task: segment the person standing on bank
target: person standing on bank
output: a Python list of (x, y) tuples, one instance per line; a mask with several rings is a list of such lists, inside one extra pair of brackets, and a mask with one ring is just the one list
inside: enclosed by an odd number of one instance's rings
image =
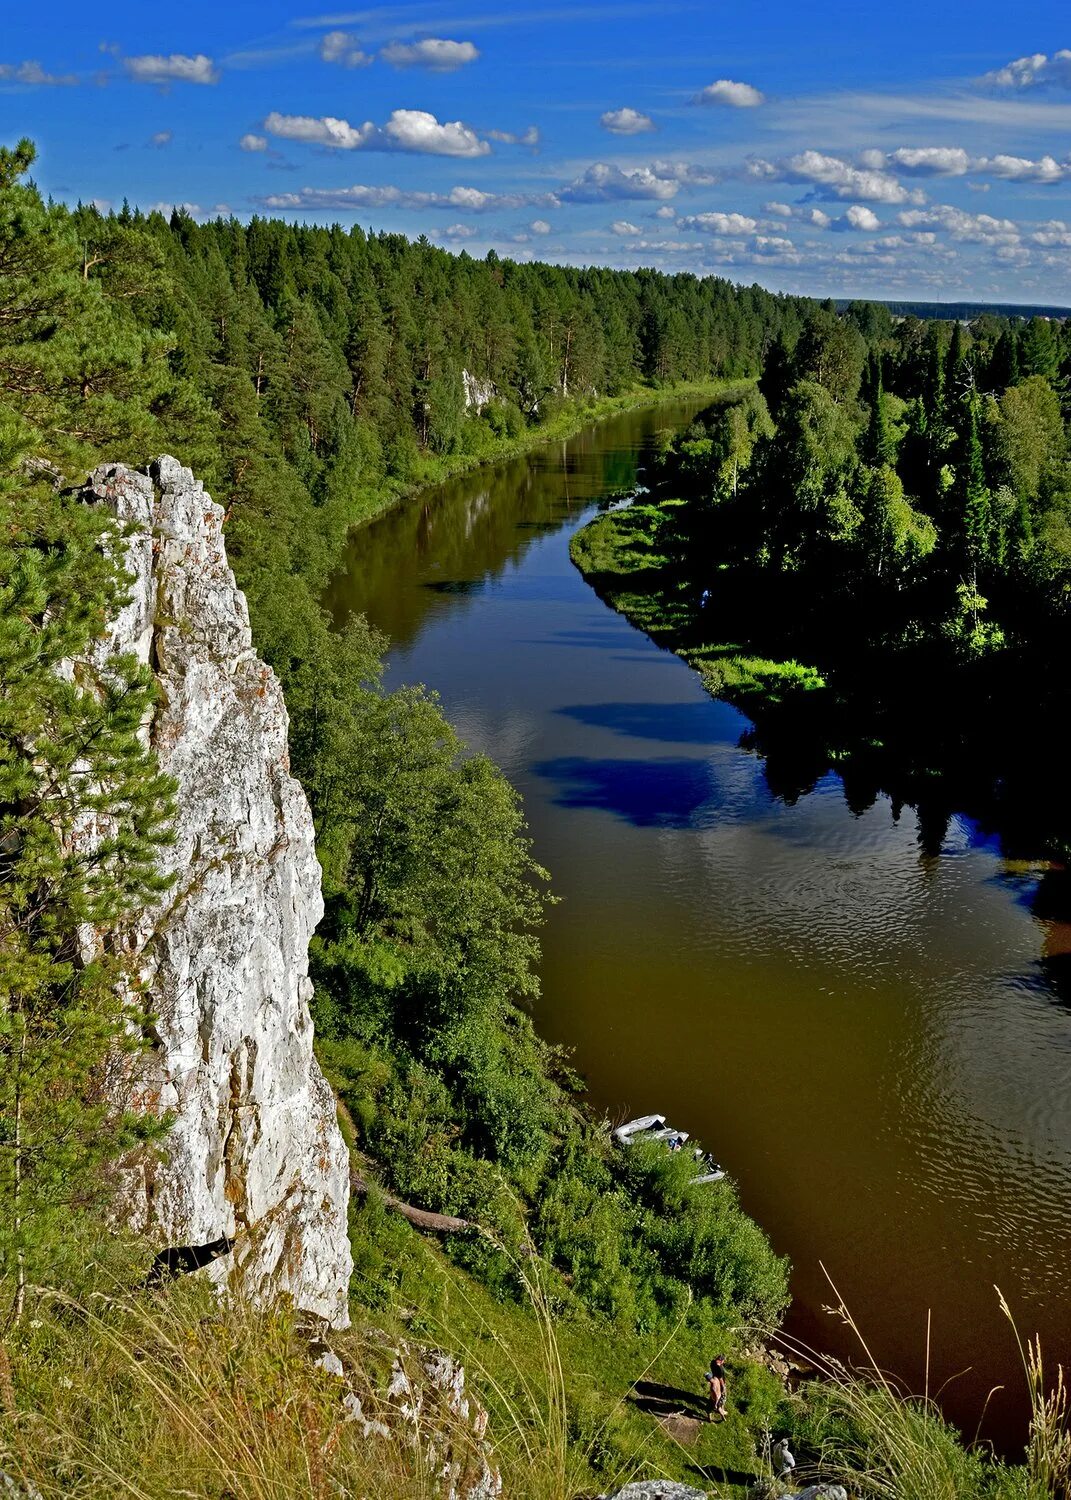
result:
[(708, 1420), (712, 1422), (716, 1420), (725, 1420), (727, 1396), (727, 1375), (724, 1355), (717, 1355), (711, 1361), (710, 1368), (706, 1375), (710, 1407)]

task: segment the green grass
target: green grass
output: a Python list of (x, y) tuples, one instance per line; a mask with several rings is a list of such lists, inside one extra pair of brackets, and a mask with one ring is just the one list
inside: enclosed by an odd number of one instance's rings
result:
[(798, 702), (804, 696), (827, 688), (825, 679), (816, 667), (791, 659), (776, 660), (746, 651), (738, 642), (704, 640), (704, 617), (694, 590), (689, 591), (676, 580), (672, 558), (667, 553), (676, 501), (638, 504), (601, 514), (573, 536), (569, 549), (574, 564), (595, 589), (614, 608), (661, 645), (673, 651), (697, 670), (710, 694), (750, 709), (761, 703), (773, 707)]

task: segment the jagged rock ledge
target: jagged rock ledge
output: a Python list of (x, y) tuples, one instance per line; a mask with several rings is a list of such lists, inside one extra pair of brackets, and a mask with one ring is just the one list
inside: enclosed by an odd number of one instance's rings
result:
[(81, 493), (86, 503), (108, 508), (131, 533), (125, 544), (132, 594), (99, 647), (100, 654), (131, 653), (155, 672), (160, 702), (146, 730), (164, 771), (178, 784), (175, 842), (161, 863), (178, 878), (157, 909), (148, 911), (134, 933), (122, 935), (140, 957), (155, 1020), (155, 1047), (137, 1081), (137, 1106), (176, 1115), (161, 1152), (146, 1153), (124, 1169), (120, 1201), (126, 1222), (162, 1245), (197, 1246), (228, 1236), (236, 1245), (210, 1267), (209, 1274), (259, 1301), (288, 1294), (295, 1305), (337, 1326), (345, 1326), (351, 1261), (347, 1235), (348, 1163), (331, 1093), (313, 1056), (307, 945), (323, 909), (311, 814), (302, 789), (289, 772), (287, 714), (278, 680), (253, 649), (246, 602), (227, 563), (222, 512), (188, 470), (166, 455), (141, 473), (117, 464), (96, 468)]

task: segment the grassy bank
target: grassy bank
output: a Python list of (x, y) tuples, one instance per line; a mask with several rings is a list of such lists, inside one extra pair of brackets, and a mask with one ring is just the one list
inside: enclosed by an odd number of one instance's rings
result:
[(773, 659), (750, 651), (730, 639), (708, 640), (708, 629), (720, 612), (707, 609), (695, 587), (681, 581), (672, 556), (673, 513), (680, 503), (671, 500), (655, 504), (635, 504), (601, 514), (574, 535), (570, 547), (571, 558), (582, 574), (608, 603), (660, 644), (679, 655), (698, 671), (711, 695), (731, 701), (747, 712), (800, 705), (806, 695), (809, 707), (828, 700), (827, 682), (816, 666), (791, 659)]

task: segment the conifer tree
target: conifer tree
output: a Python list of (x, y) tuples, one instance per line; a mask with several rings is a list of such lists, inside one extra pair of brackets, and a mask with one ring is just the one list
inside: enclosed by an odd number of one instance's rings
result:
[(102, 1083), (105, 1068), (125, 1073), (116, 1056), (137, 1049), (144, 1017), (135, 1013), (136, 988), (121, 944), (110, 937), (163, 889), (155, 865), (172, 810), (172, 789), (139, 734), (154, 693), (149, 674), (130, 659), (99, 660), (93, 643), (123, 598), (123, 579), (114, 561), (116, 534), (100, 516), (43, 488), (29, 489), (8, 477), (0, 496), (0, 1275), (14, 1280), (14, 1312), (20, 1312), (26, 1280), (55, 1265), (75, 1238), (80, 1213), (100, 1201), (103, 1163), (160, 1127), (131, 1115)]

